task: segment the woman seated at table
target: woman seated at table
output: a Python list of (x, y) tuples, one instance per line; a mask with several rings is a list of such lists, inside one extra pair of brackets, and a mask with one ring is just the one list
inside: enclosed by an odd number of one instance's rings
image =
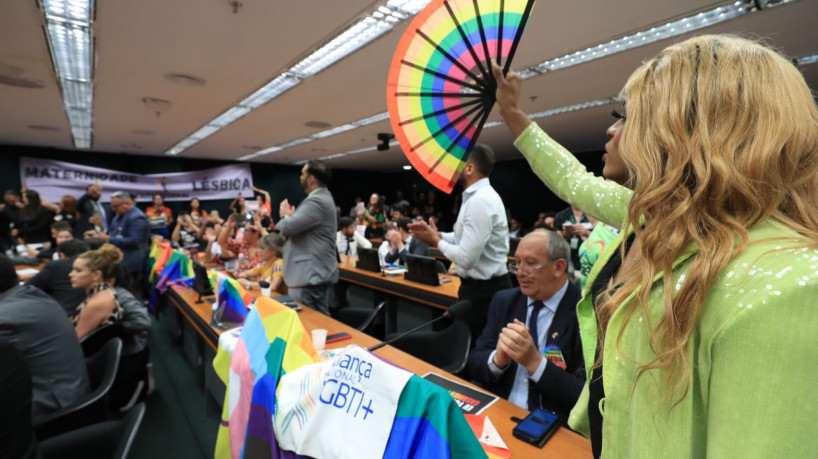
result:
[(282, 254), (283, 240), (279, 234), (271, 233), (260, 239), (259, 244), (261, 248), (260, 263), (252, 269), (246, 270), (237, 274), (238, 282), (245, 288), (249, 290), (260, 289), (259, 281), (266, 281), (270, 283), (272, 292), (277, 292), (283, 294), (287, 294), (287, 287), (284, 281), (283, 274), (283, 263)]
[(116, 291), (109, 283), (114, 277), (116, 265), (122, 261), (122, 253), (120, 249), (111, 244), (106, 243), (96, 250), (87, 251), (78, 256), (74, 261), (72, 270), (69, 275), (72, 287), (86, 290), (87, 298), (78, 306), (72, 319), (78, 338), (81, 339), (100, 326), (121, 322), (125, 314)]

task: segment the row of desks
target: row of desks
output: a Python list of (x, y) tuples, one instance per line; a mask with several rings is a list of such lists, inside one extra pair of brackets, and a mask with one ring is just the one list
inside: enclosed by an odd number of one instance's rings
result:
[[(518, 440), (510, 434), (515, 424), (510, 417), (524, 418), (528, 412), (501, 398), (482, 413), (489, 417), (512, 452), (512, 457), (525, 458), (538, 456), (549, 457), (591, 457), (590, 441), (569, 430), (560, 428), (542, 450)], [(210, 326), (212, 304), (205, 302), (196, 304), (197, 296), (192, 290), (172, 287), (167, 298), (184, 319), (182, 325), (189, 328), (183, 334), (184, 340), (197, 339), (201, 341), (203, 352), (202, 364), (205, 373), (204, 378), (208, 391), (221, 404), (224, 396), (224, 386), (212, 370), (212, 359), (216, 351), (221, 331)], [(330, 344), (326, 348), (341, 348), (351, 344), (368, 347), (378, 343), (376, 339), (308, 307), (304, 308), (298, 315), (302, 323), (308, 331), (319, 328), (328, 330), (329, 334), (343, 332), (349, 333), (353, 339)], [(391, 346), (385, 346), (374, 353), (418, 375), (434, 372), (476, 388), (469, 383)], [(447, 305), (455, 298), (458, 286), (445, 284), (439, 287), (424, 286), (409, 282), (419, 291), (430, 290), (429, 304), (435, 307)], [(391, 277), (391, 283), (376, 287), (380, 274), (360, 272), (353, 267), (342, 267), (342, 274), (351, 278), (357, 274), (358, 283), (372, 278), (371, 287), (388, 289), (391, 294), (398, 294), (392, 289), (408, 281)], [(436, 303), (437, 299), (446, 302), (442, 304)], [(408, 290), (402, 294), (412, 295)]]

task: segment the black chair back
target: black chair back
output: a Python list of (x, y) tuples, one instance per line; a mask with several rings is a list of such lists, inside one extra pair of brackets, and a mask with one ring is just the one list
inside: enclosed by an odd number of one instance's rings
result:
[(80, 340), (80, 343), (83, 350), (83, 353), (86, 357), (97, 354), (104, 345), (113, 338), (118, 337), (122, 337), (123, 330), (119, 324), (108, 324), (97, 328)]
[(107, 421), (79, 428), (41, 442), (39, 446), (43, 459), (74, 457), (92, 459), (123, 459), (127, 457), (142, 421), (144, 417), (145, 407), (144, 402), (134, 406), (124, 418), (114, 421)]
[[(412, 334), (400, 339), (391, 345), (416, 357), (440, 368), (450, 373), (458, 373), (466, 367), (471, 343), (471, 334), (470, 329), (464, 322), (454, 322), (442, 331), (423, 331)], [(387, 336), (386, 341), (391, 337)]]
[(119, 444), (116, 453), (111, 457), (114, 459), (124, 459), (127, 457), (131, 447), (137, 434), (145, 413), (145, 403), (140, 403), (134, 406), (125, 418), (120, 421), (121, 432)]
[(119, 364), (122, 347), (122, 341), (118, 338), (113, 338), (106, 343), (98, 353), (86, 359), (86, 366), (92, 391), (72, 406), (58, 411), (48, 416), (35, 426), (35, 433), (38, 439), (41, 440), (88, 425), (104, 421), (108, 411), (108, 394), (114, 382)]
[(348, 307), (340, 309), (334, 312), (333, 318), (341, 322), (378, 339), (382, 339), (385, 333), (385, 301), (381, 301), (374, 309), (361, 307)]

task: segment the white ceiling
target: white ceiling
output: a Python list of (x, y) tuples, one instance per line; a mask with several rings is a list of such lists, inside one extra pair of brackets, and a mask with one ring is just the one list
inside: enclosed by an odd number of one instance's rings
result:
[[(95, 29), (97, 63), (95, 89), (94, 151), (162, 155), (165, 151), (267, 82), (377, 5), (369, 0), (310, 0), (290, 1), (246, 0), (236, 14), (226, 0), (97, 1)], [(324, 129), (304, 126), (309, 121), (343, 124), (386, 111), (386, 82), (390, 61), (408, 21), (367, 46), (182, 153), (181, 157), (232, 160), (263, 148), (300, 138)], [(10, 73), (44, 82), (42, 89), (24, 89), (0, 84), (0, 144), (73, 148), (43, 30), (43, 18), (34, 1), (5, 1), (0, 8), (0, 74)], [(701, 0), (597, 0), (553, 2), (541, 0), (536, 5), (512, 68), (518, 69), (726, 3)], [(669, 44), (665, 41), (530, 79), (524, 83), (523, 109), (532, 112), (616, 95), (634, 67)], [(818, 53), (818, 0), (803, 0), (751, 14), (698, 32), (737, 34), (764, 38), (791, 58)], [(543, 127), (572, 151), (601, 150), (611, 107), (600, 107), (538, 120)], [(287, 164), (375, 145), (377, 132), (391, 132), (388, 120), (345, 133), (262, 156), (253, 161)], [(408, 163), (397, 147), (385, 152), (368, 152), (332, 160), (333, 167), (392, 171)], [(493, 146), (503, 160), (515, 157), (508, 132), (503, 126), (485, 130), (480, 140)], [(163, 78), (168, 73), (192, 74), (206, 80), (205, 87), (180, 86)], [(170, 100), (173, 105), (158, 116), (141, 102), (144, 97)], [(818, 90), (818, 64), (802, 68), (812, 88)], [(54, 127), (54, 132), (29, 128), (33, 125)]]

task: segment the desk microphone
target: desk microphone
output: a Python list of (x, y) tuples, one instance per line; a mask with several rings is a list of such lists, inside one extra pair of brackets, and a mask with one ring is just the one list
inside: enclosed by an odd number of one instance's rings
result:
[(472, 305), (469, 300), (462, 300), (453, 304), (440, 316), (426, 323), (422, 324), (415, 328), (401, 334), (393, 338), (370, 347), (367, 350), (371, 352), (393, 343), (417, 331), (442, 319), (446, 318), (457, 321), (464, 321), (466, 313), (470, 310)]

